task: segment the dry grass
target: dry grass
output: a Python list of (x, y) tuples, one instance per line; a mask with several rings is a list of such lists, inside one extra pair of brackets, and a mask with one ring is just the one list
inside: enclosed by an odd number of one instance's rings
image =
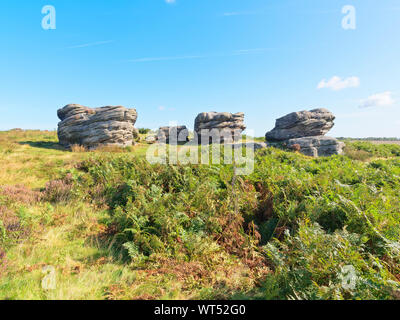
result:
[(87, 151), (84, 146), (78, 145), (76, 144), (71, 146), (71, 151), (74, 153), (82, 153)]
[(108, 145), (106, 146), (102, 146), (95, 149), (94, 152), (99, 153), (119, 153), (131, 151), (129, 150), (131, 149), (118, 146)]
[(73, 168), (78, 163), (96, 153), (119, 152), (130, 152), (134, 155), (144, 155), (148, 146), (144, 145), (137, 145), (129, 148), (107, 147), (103, 149), (93, 150), (86, 150), (81, 146), (73, 146), (73, 153), (58, 144), (57, 131), (23, 130), (10, 130), (12, 131), (0, 132), (0, 186), (9, 185), (24, 185), (28, 188), (33, 189), (37, 189), (44, 188), (47, 182), (58, 179), (60, 175), (60, 171)]

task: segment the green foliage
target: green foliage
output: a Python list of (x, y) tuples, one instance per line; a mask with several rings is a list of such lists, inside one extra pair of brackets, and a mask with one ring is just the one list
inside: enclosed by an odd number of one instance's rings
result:
[(400, 156), (400, 144), (376, 144), (368, 142), (362, 141), (356, 142), (346, 142), (345, 154), (352, 159), (364, 161), (369, 159), (373, 157), (386, 158), (392, 157), (396, 157)]
[[(189, 261), (204, 253), (202, 246), (217, 238), (225, 238), (218, 235), (229, 227), (227, 217), (233, 214), (233, 203), (230, 188), (231, 175), (227, 175), (226, 168), (221, 166), (175, 166), (151, 165), (144, 160), (121, 157), (107, 158), (94, 158), (83, 163), (81, 169), (88, 172), (89, 176), (81, 180), (81, 188), (89, 190), (98, 190), (98, 194), (92, 194), (94, 199), (105, 199), (111, 210), (111, 217), (107, 224), (113, 224), (118, 226), (118, 240), (116, 244), (122, 244), (131, 258), (136, 261), (145, 259), (153, 254), (161, 253), (169, 257), (176, 257), (185, 261)], [(250, 237), (239, 224), (238, 229), (234, 231), (236, 237), (242, 241), (236, 245), (246, 251), (245, 246), (252, 242), (246, 239)], [(243, 215), (250, 215), (247, 201), (248, 193), (238, 198), (239, 207)], [(231, 219), (241, 219), (241, 215)]]
[[(213, 299), (217, 298), (310, 299), (393, 299), (399, 297), (400, 261), (400, 151), (397, 145), (376, 145), (365, 142), (347, 143), (346, 155), (315, 159), (273, 148), (262, 149), (256, 153), (254, 171), (251, 175), (234, 177), (232, 165), (151, 165), (143, 157), (147, 149), (132, 147), (129, 153), (122, 150), (99, 150), (95, 152), (73, 153), (57, 149), (55, 132), (19, 132), (0, 133), (1, 164), (4, 169), (1, 177), (0, 202), (0, 298), (66, 298), (127, 299), (190, 298)], [(59, 285), (57, 291), (45, 294), (40, 286), (42, 264), (57, 266)], [(355, 277), (348, 279), (349, 269)]]
[(142, 134), (148, 134), (151, 130), (152, 129), (144, 128), (139, 128), (139, 133)]
[[(228, 166), (179, 166), (151, 165), (143, 159), (133, 159), (123, 155), (94, 157), (82, 163), (81, 170), (87, 173), (79, 178), (81, 191), (90, 194), (92, 201), (105, 200), (110, 209), (110, 218), (106, 224), (117, 226), (113, 245), (124, 249), (127, 258), (142, 266), (155, 254), (181, 261), (193, 261), (204, 255), (205, 245), (221, 247), (231, 254), (239, 256), (256, 255), (265, 251), (276, 267), (276, 272), (267, 279), (274, 289), (276, 296), (267, 290), (266, 296), (277, 298), (329, 299), (340, 298), (391, 298), (389, 282), (396, 280), (399, 273), (397, 248), (400, 235), (400, 199), (400, 160), (396, 158), (387, 160), (377, 160), (367, 163), (352, 160), (344, 156), (314, 159), (272, 148), (257, 152), (255, 170), (250, 176), (237, 178), (237, 193), (232, 190), (232, 168)], [(355, 292), (348, 292), (339, 286), (340, 267), (350, 265), (360, 272), (362, 282)], [(373, 149), (375, 153), (386, 149)], [(278, 256), (284, 257), (280, 261), (276, 260)], [(382, 266), (376, 270), (375, 264)]]
[[(393, 292), (399, 288), (399, 284), (395, 280), (384, 263), (375, 257), (369, 252), (367, 243), (369, 239), (354, 233), (349, 233), (346, 229), (330, 234), (326, 233), (318, 224), (311, 224), (306, 222), (300, 224), (295, 236), (286, 233), (284, 241), (275, 240), (264, 247), (266, 255), (272, 260), (275, 268), (274, 275), (269, 277), (265, 284), (265, 298), (274, 299), (389, 299), (394, 298)], [(353, 274), (346, 273), (346, 269), (352, 270)]]

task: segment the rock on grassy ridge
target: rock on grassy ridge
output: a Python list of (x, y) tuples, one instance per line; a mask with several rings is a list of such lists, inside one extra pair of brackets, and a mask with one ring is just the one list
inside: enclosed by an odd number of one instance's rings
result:
[(168, 143), (175, 144), (179, 142), (188, 142), (189, 140), (189, 132), (186, 126), (177, 126), (169, 127), (171, 126), (168, 126), (164, 127), (160, 127), (158, 131), (158, 139), (160, 142), (164, 142)]
[(271, 141), (284, 141), (290, 139), (314, 136), (324, 136), (334, 125), (335, 116), (327, 109), (320, 108), (309, 111), (294, 112), (287, 115), (276, 120), (275, 128), (266, 134), (266, 140)]
[[(230, 141), (228, 142), (240, 140), (242, 131), (246, 129), (246, 127), (244, 124), (244, 113), (239, 113), (233, 114), (225, 112), (220, 113), (214, 112), (205, 112), (198, 115), (195, 120), (195, 125), (194, 129), (197, 134), (198, 141), (202, 141), (201, 140), (202, 133), (206, 136), (212, 135), (214, 131), (218, 132), (220, 136), (220, 142), (222, 143), (228, 140)], [(205, 143), (209, 143), (206, 140)]]
[(305, 154), (305, 155), (314, 157), (323, 156), (330, 156), (336, 154), (342, 154), (345, 144), (339, 141), (335, 138), (323, 136), (315, 136), (313, 137), (305, 137), (301, 138), (291, 139), (287, 141), (287, 146), (292, 149), (296, 147), (293, 146), (298, 145), (300, 148), (301, 153)]
[(314, 157), (325, 156), (329, 156), (343, 153), (344, 143), (338, 141), (336, 138), (324, 136), (334, 125), (335, 116), (329, 110), (322, 108), (306, 111), (294, 112), (276, 120), (276, 124), (274, 129), (266, 133), (266, 141), (271, 142), (279, 142), (292, 149), (299, 151), (305, 155)]
[(135, 109), (128, 109), (122, 106), (109, 106), (98, 108), (90, 108), (77, 104), (70, 104), (58, 110), (58, 116), (61, 121), (58, 125), (58, 135), (60, 144), (66, 147), (70, 147), (75, 144), (83, 146), (89, 149), (93, 149), (102, 146), (119, 146), (124, 147), (134, 145), (134, 134), (135, 130), (134, 125), (137, 119), (137, 113)]

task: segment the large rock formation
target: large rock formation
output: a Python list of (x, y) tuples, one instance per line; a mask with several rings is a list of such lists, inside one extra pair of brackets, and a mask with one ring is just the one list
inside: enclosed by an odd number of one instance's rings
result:
[(316, 109), (309, 111), (294, 112), (287, 115), (276, 120), (276, 124), (274, 129), (266, 134), (266, 141), (282, 141), (290, 139), (312, 136), (321, 136), (326, 134), (334, 125), (335, 117), (329, 110), (320, 108), (322, 109)]
[(189, 131), (186, 126), (177, 126), (171, 127), (167, 126), (165, 127), (160, 127), (158, 131), (157, 138), (159, 142), (163, 142), (172, 144), (176, 144), (180, 142), (188, 142), (189, 140)]
[(291, 149), (297, 150), (306, 155), (315, 157), (322, 156), (330, 156), (336, 154), (342, 154), (345, 144), (332, 137), (326, 137), (325, 135), (334, 125), (335, 116), (329, 110), (320, 108), (309, 111), (294, 112), (276, 120), (276, 125), (274, 129), (266, 133), (266, 141), (273, 144), (278, 142), (286, 146)]
[[(196, 117), (195, 122), (194, 130), (196, 135), (199, 142), (203, 143), (220, 142), (219, 143), (236, 141), (240, 140), (242, 131), (246, 129), (246, 126), (244, 124), (244, 113), (239, 113), (233, 114), (225, 112), (221, 113), (213, 112), (205, 112), (200, 114)], [(211, 136), (214, 136), (217, 135), (218, 141), (213, 140)], [(201, 139), (203, 135), (204, 139)], [(205, 139), (207, 141), (201, 141)]]
[(76, 144), (91, 149), (101, 146), (107, 146), (111, 145), (124, 147), (134, 144), (134, 136), (136, 132), (134, 125), (137, 119), (137, 113), (135, 109), (130, 109), (120, 106), (109, 106), (98, 108), (90, 108), (76, 104), (70, 104), (58, 110), (58, 116), (61, 121), (58, 125), (58, 135), (60, 144), (66, 147), (69, 147)]

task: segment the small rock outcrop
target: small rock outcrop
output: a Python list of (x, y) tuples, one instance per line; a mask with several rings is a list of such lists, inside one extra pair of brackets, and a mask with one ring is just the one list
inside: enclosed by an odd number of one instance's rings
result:
[(332, 137), (322, 136), (314, 136), (312, 137), (305, 137), (301, 138), (289, 139), (286, 143), (288, 148), (294, 148), (292, 147), (299, 144), (300, 149), (299, 151), (305, 155), (313, 157), (329, 156), (337, 154), (342, 154), (345, 144)]
[(75, 144), (83, 146), (89, 149), (93, 149), (102, 146), (119, 146), (124, 147), (134, 145), (134, 138), (137, 132), (134, 126), (137, 119), (137, 113), (135, 109), (128, 109), (122, 106), (109, 106), (98, 108), (90, 108), (76, 104), (70, 104), (58, 110), (58, 116), (61, 121), (58, 125), (58, 135), (60, 144), (66, 147), (70, 147)]
[(266, 141), (270, 143), (281, 143), (289, 148), (300, 152), (308, 156), (316, 157), (323, 156), (329, 156), (343, 153), (344, 143), (339, 141), (335, 138), (324, 136), (334, 125), (335, 116), (327, 109), (321, 108), (307, 111), (294, 112), (276, 120), (276, 124), (274, 129), (266, 133)]
[[(225, 112), (221, 113), (213, 112), (205, 112), (199, 114), (196, 118), (194, 128), (195, 133), (199, 142), (204, 143), (209, 143), (213, 142), (211, 136), (215, 132), (219, 137), (220, 143), (236, 141), (240, 140), (241, 134), (246, 128), (244, 124), (244, 113), (239, 113), (233, 114)], [(204, 136), (203, 140), (207, 139), (206, 141), (202, 141), (202, 136)]]
[(175, 144), (181, 142), (188, 142), (189, 140), (189, 131), (186, 126), (177, 126), (171, 127), (167, 126), (165, 127), (160, 127), (158, 131), (157, 138), (159, 142), (163, 142), (171, 144)]
[(151, 144), (153, 144), (157, 142), (157, 137), (153, 135), (149, 136), (148, 135), (145, 139), (146, 143)]

